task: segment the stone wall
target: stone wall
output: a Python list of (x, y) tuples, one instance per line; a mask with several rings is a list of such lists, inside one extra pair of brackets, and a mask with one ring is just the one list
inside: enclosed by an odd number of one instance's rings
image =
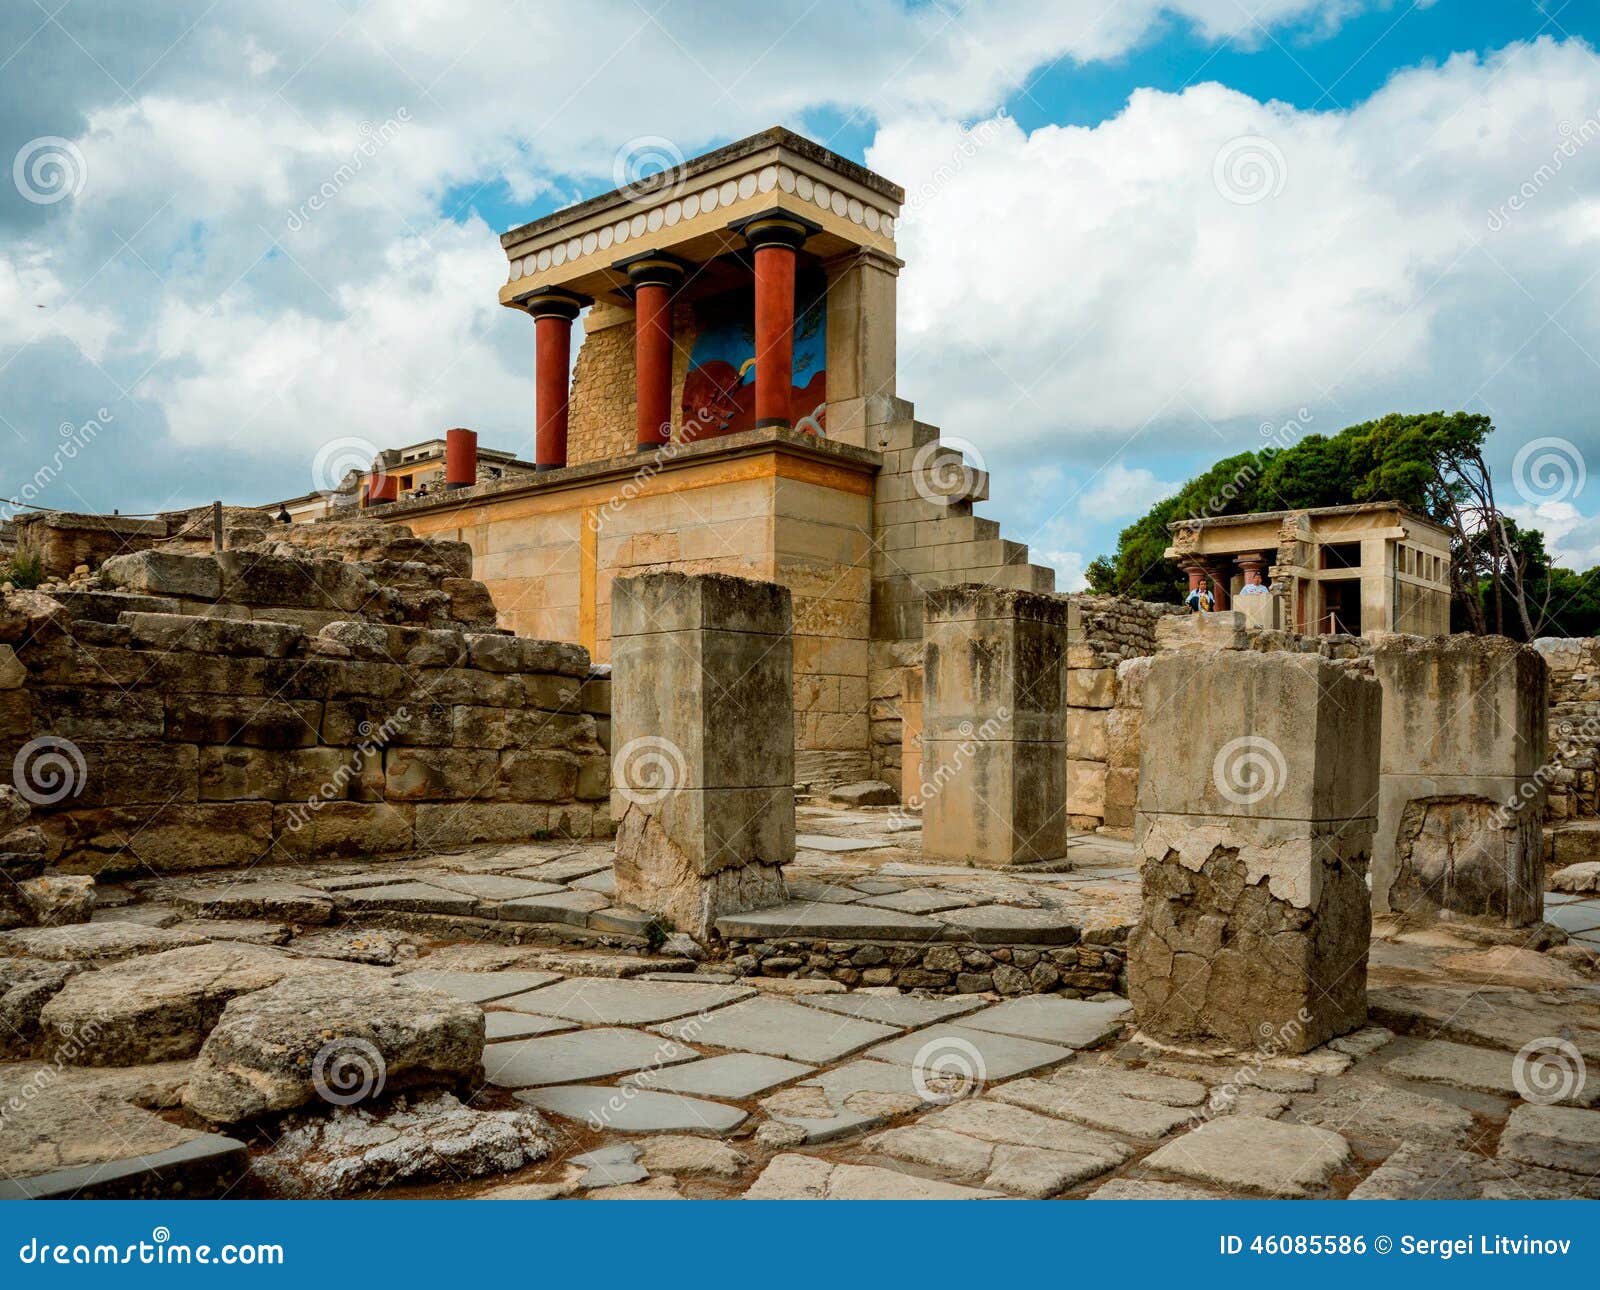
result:
[[(573, 372), (569, 397), (568, 465), (573, 465), (625, 456), (635, 452), (636, 434), (635, 331), (633, 311), (617, 306), (596, 306), (584, 317), (584, 333)], [(680, 423), (683, 390), (697, 329), (692, 302), (675, 302), (673, 309), (673, 368), (671, 409), (674, 422), (674, 439), (682, 440), (684, 428)]]
[(1542, 638), (1533, 642), (1549, 668), (1548, 753), (1551, 767), (1546, 787), (1548, 820), (1554, 824), (1600, 817), (1600, 674), (1600, 638)]
[[(351, 561), (290, 555), (285, 548), (193, 556), (149, 551), (106, 561), (110, 579), (128, 589), (11, 594), (0, 608), (0, 755), (31, 802), (51, 860), (65, 873), (121, 873), (358, 856), (550, 836), (609, 837), (609, 676), (593, 670), (584, 648), (473, 629), (494, 612), (450, 582), (473, 583), (457, 552), (444, 551), (444, 564), (402, 528), (356, 524), (344, 539), (347, 552), (430, 558)], [(335, 525), (325, 525), (315, 541), (336, 544)]]
[(1158, 623), (1182, 611), (1179, 607), (1112, 596), (1070, 595), (1067, 694), (1068, 816), (1074, 828), (1132, 828), (1138, 765), (1138, 673), (1124, 666), (1156, 652)]

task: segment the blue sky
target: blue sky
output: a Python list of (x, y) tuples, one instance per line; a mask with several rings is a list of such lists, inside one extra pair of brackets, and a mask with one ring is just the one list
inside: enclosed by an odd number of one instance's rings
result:
[[(466, 423), (499, 448), (531, 449), (532, 327), (493, 301), (504, 270), (499, 231), (611, 186), (614, 166), (645, 138), (686, 156), (781, 121), (919, 191), (945, 176), (901, 226), (901, 393), (992, 470), (991, 514), (1060, 570), (1065, 586), (1162, 492), (1287, 422), (1326, 433), (1386, 411), (1466, 408), (1494, 415), (1501, 492), (1579, 568), (1600, 562), (1600, 525), (1585, 460), (1600, 444), (1592, 412), (1600, 370), (1600, 6), (1523, 0), (1157, 0), (850, 4), (595, 0), (573, 22), (555, 5), (492, 0), (471, 15), (388, 0), (117, 4), (112, 0), (25, 1), (0, 14), (0, 151), (15, 161), (0, 209), (0, 494), (66, 508), (144, 511), (210, 500), (255, 501), (307, 492), (337, 442), (399, 443)], [(315, 212), (305, 202), (355, 156), (359, 171)], [(60, 442), (92, 422), (92, 447), (63, 463)]]

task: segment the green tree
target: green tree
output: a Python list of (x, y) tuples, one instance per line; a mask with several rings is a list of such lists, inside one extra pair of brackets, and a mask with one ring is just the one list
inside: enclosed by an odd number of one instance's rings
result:
[(1181, 520), (1377, 501), (1397, 501), (1452, 531), (1452, 621), (1464, 630), (1497, 632), (1522, 638), (1587, 625), (1600, 616), (1600, 589), (1588, 575), (1552, 568), (1539, 531), (1523, 530), (1500, 510), (1482, 448), (1495, 427), (1487, 415), (1441, 412), (1390, 415), (1346, 428), (1334, 436), (1305, 435), (1286, 447), (1272, 446), (1221, 460), (1120, 532), (1116, 554), (1099, 556), (1086, 570), (1092, 590), (1178, 604), (1185, 590), (1179, 570), (1163, 556), (1171, 540), (1167, 525)]

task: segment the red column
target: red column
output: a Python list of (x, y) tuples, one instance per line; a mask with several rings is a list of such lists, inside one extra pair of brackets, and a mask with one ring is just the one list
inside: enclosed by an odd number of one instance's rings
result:
[(514, 303), (526, 310), (536, 322), (535, 463), (539, 472), (566, 466), (570, 392), (571, 327), (582, 308), (594, 302), (589, 298), (559, 288), (542, 288), (535, 292), (517, 298)]
[(446, 432), (445, 465), (445, 481), (447, 489), (455, 489), (473, 486), (477, 481), (477, 436), (475, 432), (462, 428), (452, 428)]
[(778, 210), (746, 221), (738, 226), (754, 253), (755, 315), (755, 427), (791, 426), (791, 412), (796, 259), (798, 248), (816, 227)]
[(398, 498), (398, 477), (392, 474), (383, 473), (382, 462), (374, 463), (374, 472), (368, 484), (367, 502), (368, 506), (395, 502)]
[(635, 322), (636, 410), (636, 448), (642, 452), (652, 451), (669, 442), (672, 428), (672, 297), (683, 278), (683, 269), (677, 261), (652, 255), (627, 262), (624, 266), (634, 287)]

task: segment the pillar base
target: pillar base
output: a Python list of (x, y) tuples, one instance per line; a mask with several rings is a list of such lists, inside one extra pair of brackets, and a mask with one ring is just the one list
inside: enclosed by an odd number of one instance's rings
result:
[(564, 464), (550, 463), (552, 464), (537, 464), (535, 468), (537, 473), (542, 473), (566, 468)]

